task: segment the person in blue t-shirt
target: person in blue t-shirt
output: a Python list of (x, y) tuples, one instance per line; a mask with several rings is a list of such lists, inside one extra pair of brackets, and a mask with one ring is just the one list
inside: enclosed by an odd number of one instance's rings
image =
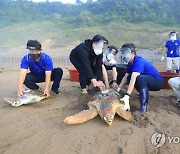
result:
[(130, 43), (127, 43), (122, 45), (122, 50), (121, 48), (122, 54), (123, 59), (127, 64), (128, 62), (127, 71), (122, 80), (118, 88), (118, 91), (120, 91), (125, 84), (128, 83), (129, 83), (128, 89), (121, 101), (124, 101), (125, 106), (124, 107), (125, 110), (130, 110), (129, 99), (132, 92), (134, 88), (135, 87), (139, 93), (140, 101), (141, 107), (140, 105), (140, 110), (135, 113), (136, 114), (142, 113), (147, 111), (148, 100), (149, 96), (149, 91), (158, 91), (162, 88), (163, 84), (163, 78), (152, 64), (141, 57), (136, 55), (136, 48), (134, 44)]
[[(45, 94), (47, 98), (48, 97), (50, 96), (50, 82), (53, 81), (54, 81), (52, 85), (51, 90), (57, 94), (59, 94), (58, 88), (63, 74), (63, 70), (60, 68), (54, 68), (53, 70), (53, 65), (51, 57), (46, 54), (42, 52), (41, 45), (37, 40), (30, 40), (27, 42), (27, 46), (28, 54), (24, 56), (21, 62), (21, 66), (18, 82), (18, 93), (17, 91), (18, 96), (22, 96), (24, 91), (23, 84), (28, 88), (30, 89), (37, 90), (39, 89), (39, 87), (36, 83), (46, 82), (45, 83), (44, 96)], [(30, 72), (28, 74), (27, 72), (29, 68)]]
[(172, 31), (174, 32), (170, 32), (170, 39), (166, 42), (165, 47), (165, 49), (162, 57), (161, 58), (162, 62), (164, 60), (164, 56), (167, 55), (167, 57), (166, 68), (167, 72), (171, 72), (173, 64), (174, 64), (176, 71), (176, 73), (179, 73), (180, 65), (180, 49), (179, 51), (180, 44), (180, 40), (177, 40), (177, 36), (176, 32)]

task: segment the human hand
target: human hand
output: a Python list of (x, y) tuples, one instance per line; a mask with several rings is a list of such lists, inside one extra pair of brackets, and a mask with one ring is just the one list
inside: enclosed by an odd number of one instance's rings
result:
[(118, 89), (118, 85), (117, 82), (113, 82), (112, 87), (116, 89), (117, 87)]
[(23, 87), (19, 87), (17, 93), (17, 94), (19, 97), (22, 96), (25, 91)]
[(121, 108), (124, 109), (126, 112), (126, 110), (130, 110), (129, 99), (130, 97), (127, 95), (124, 96), (124, 97), (119, 100), (124, 102), (124, 107)]
[(105, 86), (103, 82), (102, 81), (98, 81), (95, 79), (90, 80), (92, 81), (94, 87), (99, 87), (101, 91), (105, 89)]
[(50, 97), (50, 90), (49, 89), (45, 89), (44, 92), (44, 96), (45, 94), (46, 98)]
[(109, 89), (110, 87), (108, 82), (107, 84), (105, 84), (106, 89)]
[(98, 87), (99, 87), (101, 91), (105, 90), (105, 85), (102, 81), (98, 81)]

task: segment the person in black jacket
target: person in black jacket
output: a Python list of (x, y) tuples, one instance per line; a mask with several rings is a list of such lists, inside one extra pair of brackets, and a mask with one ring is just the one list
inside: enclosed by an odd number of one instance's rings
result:
[[(85, 40), (85, 42), (80, 44), (74, 49), (71, 51), (70, 56), (70, 60), (72, 64), (73, 64), (80, 74), (79, 75), (79, 80), (81, 88), (81, 92), (82, 94), (86, 94), (88, 85), (92, 82), (93, 86), (95, 87), (99, 87), (101, 91), (102, 90), (106, 87), (102, 81), (103, 80), (102, 69), (102, 61), (103, 55), (102, 55), (104, 44), (108, 44), (108, 40), (104, 37), (100, 35), (96, 35), (91, 39)], [(97, 78), (97, 79), (95, 78), (96, 76)]]

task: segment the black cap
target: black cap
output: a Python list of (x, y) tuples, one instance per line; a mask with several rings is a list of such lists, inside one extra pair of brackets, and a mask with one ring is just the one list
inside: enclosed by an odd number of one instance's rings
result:
[(126, 43), (121, 46), (121, 50), (124, 48), (129, 48), (130, 50), (135, 52), (136, 50), (136, 46), (132, 43)]
[(95, 35), (92, 39), (93, 42), (97, 42), (101, 40), (103, 40), (105, 44), (108, 44), (108, 40), (104, 37), (100, 35)]
[(34, 50), (43, 50), (41, 48), (41, 44), (36, 40), (29, 40), (27, 43), (27, 49)]

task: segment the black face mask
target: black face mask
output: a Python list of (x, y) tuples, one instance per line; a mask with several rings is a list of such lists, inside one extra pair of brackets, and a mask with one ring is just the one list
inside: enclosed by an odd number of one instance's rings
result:
[(35, 61), (38, 61), (41, 55), (42, 54), (30, 54), (31, 59)]

